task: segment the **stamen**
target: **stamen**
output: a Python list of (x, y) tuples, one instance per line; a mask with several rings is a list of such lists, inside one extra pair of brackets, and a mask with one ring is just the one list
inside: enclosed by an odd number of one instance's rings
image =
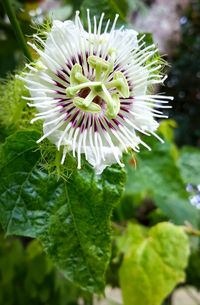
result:
[(79, 97), (75, 97), (73, 102), (76, 107), (84, 111), (91, 113), (99, 113), (101, 111), (101, 107), (99, 105), (92, 102), (87, 106), (85, 106), (85, 101), (84, 99)]
[(82, 71), (82, 67), (80, 65), (76, 64), (75, 64), (72, 69), (70, 75), (70, 82), (71, 86), (75, 86), (81, 83), (88, 82), (90, 81), (85, 77), (83, 76)]
[(113, 78), (114, 80), (109, 82), (106, 84), (106, 88), (111, 88), (116, 87), (120, 94), (123, 98), (128, 98), (130, 96), (129, 87), (126, 79), (123, 74), (124, 73), (117, 71), (119, 72), (115, 72)]

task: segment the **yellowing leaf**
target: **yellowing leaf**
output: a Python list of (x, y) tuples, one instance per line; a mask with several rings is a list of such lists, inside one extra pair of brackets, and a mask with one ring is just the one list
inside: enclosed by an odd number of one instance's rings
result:
[(189, 253), (189, 244), (187, 236), (182, 228), (171, 224), (163, 222), (155, 226), (150, 230), (147, 238), (143, 238), (143, 241), (137, 244), (133, 245), (125, 256), (120, 271), (120, 282), (124, 301), (124, 305), (136, 305), (140, 304), (151, 305), (160, 305), (165, 297), (170, 293), (179, 282), (183, 282), (185, 278), (184, 269), (187, 265)]
[(125, 253), (127, 253), (132, 245), (140, 244), (143, 240), (146, 235), (147, 229), (143, 226), (139, 224), (128, 223), (125, 234), (123, 234), (117, 237), (116, 240), (116, 244), (120, 252)]
[(177, 128), (177, 124), (174, 120), (170, 119), (166, 120), (161, 121), (159, 128), (159, 130), (162, 134), (165, 140), (169, 142), (173, 142), (174, 140), (174, 128)]

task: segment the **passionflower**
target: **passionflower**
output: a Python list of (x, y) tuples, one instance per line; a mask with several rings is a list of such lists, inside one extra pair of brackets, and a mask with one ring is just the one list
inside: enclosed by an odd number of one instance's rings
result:
[(47, 38), (44, 42), (39, 36), (34, 35), (37, 43), (28, 43), (40, 56), (39, 60), (33, 65), (27, 65), (30, 71), (24, 73), (23, 80), (27, 83), (26, 87), (30, 93), (31, 97), (26, 99), (35, 102), (27, 105), (36, 107), (38, 112), (31, 123), (39, 119), (44, 120), (43, 127), (43, 135), (37, 142), (47, 138), (62, 152), (61, 164), (64, 162), (67, 151), (73, 151), (73, 157), (77, 157), (79, 170), (81, 166), (81, 154), (85, 155), (86, 160), (93, 166), (97, 174), (101, 173), (105, 167), (117, 162), (120, 166), (124, 166), (120, 160), (123, 152), (130, 148), (138, 152), (140, 143), (150, 149), (142, 140), (140, 134), (153, 135), (159, 138), (155, 132), (159, 125), (155, 118), (161, 118), (166, 117), (155, 108), (171, 107), (165, 105), (171, 97), (167, 97), (163, 95), (149, 95), (149, 87), (154, 84), (164, 83), (165, 77), (157, 71), (161, 69), (160, 61), (154, 57), (157, 52), (155, 45), (145, 46), (144, 36), (138, 39), (138, 34), (135, 30), (122, 28), (115, 30), (118, 14), (108, 32), (110, 20), (107, 21), (104, 32), (101, 31), (104, 14), (102, 14), (98, 25), (94, 16), (94, 27), (91, 26), (90, 14), (88, 9), (88, 33), (84, 29), (79, 17), (79, 12), (76, 13), (75, 22), (69, 21), (62, 22), (54, 20), (50, 33), (46, 33)]

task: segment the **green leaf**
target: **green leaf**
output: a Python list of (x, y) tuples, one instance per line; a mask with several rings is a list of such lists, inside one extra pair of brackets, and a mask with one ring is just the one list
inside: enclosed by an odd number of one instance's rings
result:
[(187, 265), (189, 254), (189, 242), (183, 228), (167, 223), (159, 223), (150, 230), (147, 238), (143, 238), (141, 242), (134, 245), (125, 256), (120, 271), (120, 282), (124, 301), (124, 305), (136, 305), (140, 304), (151, 305), (160, 305), (162, 301), (174, 288), (179, 282), (183, 282), (185, 278), (184, 270)]
[[(7, 234), (21, 234), (34, 237), (37, 230), (37, 228), (31, 228), (31, 222), (35, 220), (33, 218), (37, 212), (37, 201), (35, 204), (35, 213), (31, 213), (28, 216), (25, 207), (25, 200), (34, 198), (34, 192), (29, 181), (32, 177), (34, 178), (35, 167), (38, 163), (40, 156), (39, 151), (32, 152), (37, 149), (36, 141), (39, 137), (38, 133), (34, 131), (27, 132), (19, 132), (15, 135), (8, 137), (5, 143), (1, 148), (0, 155), (0, 178), (1, 182), (0, 187), (0, 192), (1, 196), (0, 201), (0, 221)], [(31, 206), (31, 201), (29, 203)]]
[(200, 149), (193, 147), (185, 146), (187, 147), (183, 147), (180, 151), (180, 157), (178, 163), (181, 173), (181, 175), (185, 183), (190, 183), (196, 186), (199, 184), (200, 184)]
[(84, 0), (81, 7), (81, 18), (84, 25), (87, 29), (87, 11), (88, 7), (90, 10), (91, 22), (93, 25), (93, 16), (96, 16), (98, 22), (103, 11), (105, 15), (102, 25), (102, 31), (103, 31), (105, 27), (108, 20), (109, 19), (111, 20), (110, 25), (113, 22), (116, 14), (120, 14), (117, 23), (117, 27), (119, 27), (125, 24), (128, 25), (127, 21), (126, 20), (126, 16), (128, 8), (128, 5), (126, 0), (119, 1), (119, 0), (116, 1), (112, 0), (100, 0), (94, 1), (88, 0)]
[(163, 144), (152, 137), (145, 137), (144, 141), (151, 147), (151, 151), (142, 148), (140, 153), (137, 156), (137, 166), (136, 168), (132, 165), (130, 157), (126, 155), (126, 167), (128, 175), (125, 191), (125, 195), (137, 194), (142, 192), (148, 194), (148, 197), (152, 197), (156, 205), (165, 215), (169, 217), (177, 224), (183, 224), (186, 220), (191, 223), (194, 227), (198, 227), (198, 214), (195, 209), (190, 203), (188, 199), (188, 195), (185, 189), (185, 185), (182, 180), (179, 169), (177, 167), (171, 154), (171, 144), (167, 142)]
[(0, 192), (1, 196), (0, 203), (0, 219), (6, 234), (16, 234), (33, 237), (41, 240), (45, 250), (58, 267), (63, 273), (67, 279), (92, 292), (102, 293), (104, 289), (104, 276), (106, 268), (110, 258), (110, 218), (113, 208), (117, 203), (121, 195), (125, 181), (125, 172), (117, 166), (114, 166), (105, 170), (102, 175), (96, 176), (91, 168), (88, 164), (80, 171), (75, 170), (68, 181), (61, 180), (55, 175), (48, 176), (46, 172), (41, 170), (40, 165), (40, 153), (35, 142), (39, 136), (37, 132), (33, 131), (23, 131), (10, 136), (1, 148), (1, 156), (2, 161), (0, 169), (0, 177), (1, 181)]
[(67, 187), (67, 205), (63, 205), (49, 218), (48, 232), (43, 241), (46, 249), (49, 254), (68, 279), (73, 279), (74, 282), (80, 283), (83, 288), (85, 287), (92, 292), (102, 293), (104, 289), (104, 273), (110, 258), (110, 218), (113, 207), (118, 201), (123, 188), (124, 178), (124, 173), (117, 167), (113, 167), (105, 170), (102, 176), (96, 176), (91, 168), (88, 167), (83, 170), (75, 172), (71, 177), (70, 181), (64, 186)]

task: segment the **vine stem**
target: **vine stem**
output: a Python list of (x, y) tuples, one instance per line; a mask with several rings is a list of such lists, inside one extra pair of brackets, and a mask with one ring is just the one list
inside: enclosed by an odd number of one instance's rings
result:
[(7, 14), (11, 24), (14, 32), (19, 43), (23, 51), (25, 56), (30, 60), (28, 61), (32, 61), (32, 58), (27, 46), (26, 40), (25, 39), (18, 21), (16, 17), (15, 13), (11, 4), (10, 0), (2, 0), (3, 5), (5, 10)]
[(194, 228), (193, 227), (189, 222), (186, 221), (184, 222), (185, 226), (186, 227), (184, 227), (187, 234), (192, 235), (199, 236), (200, 238), (200, 231), (199, 231)]
[(116, 228), (122, 231), (126, 230), (124, 229), (126, 228), (112, 221), (111, 222), (111, 226), (114, 230)]

